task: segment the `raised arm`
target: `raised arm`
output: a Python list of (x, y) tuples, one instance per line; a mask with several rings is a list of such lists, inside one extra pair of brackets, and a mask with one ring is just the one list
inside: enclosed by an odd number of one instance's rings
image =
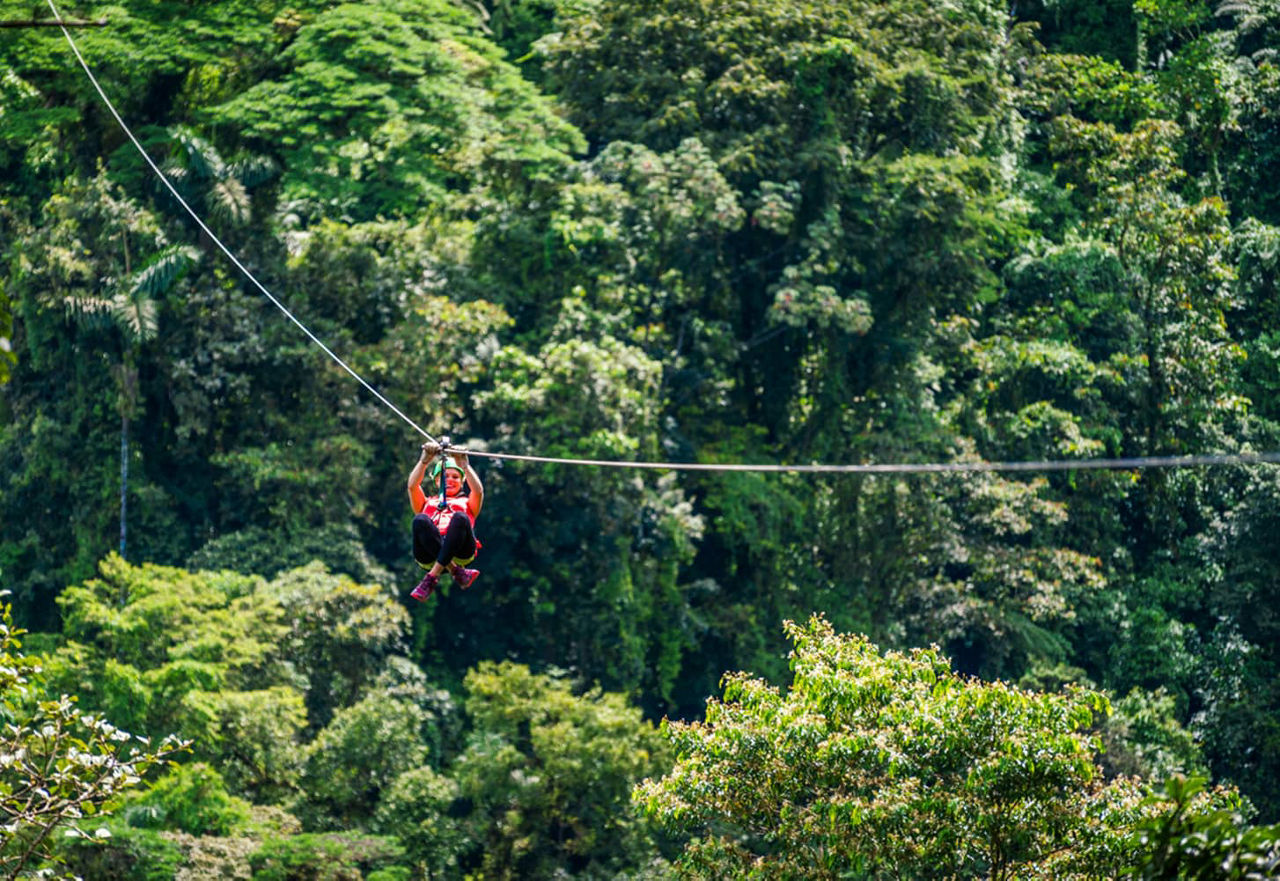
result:
[(477, 473), (469, 462), (469, 458), (465, 453), (453, 452), (453, 457), (463, 470), (464, 476), (470, 488), (470, 494), (468, 503), (472, 519), (478, 518), (484, 499), (484, 490), (483, 485)]
[(422, 451), (419, 459), (408, 476), (407, 489), (412, 510), (416, 514), (422, 511), (426, 503), (426, 496), (421, 487), (422, 481), (429, 465), (439, 452), (439, 445), (432, 442), (422, 444)]

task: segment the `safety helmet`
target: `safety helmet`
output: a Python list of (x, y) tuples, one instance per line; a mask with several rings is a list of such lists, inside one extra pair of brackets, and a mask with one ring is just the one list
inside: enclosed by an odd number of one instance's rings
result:
[(442, 460), (437, 460), (431, 471), (432, 480), (438, 478), (443, 469), (448, 468), (457, 471), (460, 475), (464, 474), (463, 470), (452, 457), (446, 457)]

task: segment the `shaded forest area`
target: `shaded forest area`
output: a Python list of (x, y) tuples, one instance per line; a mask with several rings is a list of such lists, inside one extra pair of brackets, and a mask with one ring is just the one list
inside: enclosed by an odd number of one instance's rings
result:
[[(373, 3), (131, 1), (62, 11), (110, 23), (75, 35), (105, 89), (189, 202), (256, 275), (363, 376), (427, 429), (476, 449), (570, 457), (769, 463), (929, 462), (1255, 452), (1280, 450), (1280, 7), (1270, 0), (998, 3), (919, 0), (379, 0)], [(478, 586), (415, 605), (404, 484), (422, 439), (333, 364), (237, 273), (156, 181), (96, 97), (57, 31), (0, 31), (0, 581), (51, 683), (131, 732), (195, 738), (195, 757), (132, 806), (118, 843), (215, 792), (218, 812), (167, 826), (189, 836), (272, 835), (279, 865), (341, 833), (370, 878), (401, 864), (496, 877), (665, 872), (690, 816), (673, 807), (665, 839), (643, 830), (628, 793), (674, 761), (652, 721), (702, 719), (728, 670), (789, 682), (806, 637), (781, 622), (819, 620), (893, 650), (937, 645), (954, 671), (1051, 695), (1071, 685), (1098, 696), (1072, 724), (1100, 739), (1106, 779), (1200, 774), (1240, 790), (1259, 824), (1280, 819), (1280, 468), (1264, 466), (1000, 476), (657, 474), (476, 460), (486, 487)], [(136, 844), (162, 863), (196, 844)], [(0, 18), (30, 18), (30, 5), (4, 1)], [(743, 856), (708, 848), (706, 866)], [(982, 859), (954, 872), (995, 873)]]

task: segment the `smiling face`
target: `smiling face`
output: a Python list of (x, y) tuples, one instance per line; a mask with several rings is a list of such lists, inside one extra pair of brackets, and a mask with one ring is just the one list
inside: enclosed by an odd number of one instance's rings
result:
[(446, 491), (446, 496), (450, 497), (459, 495), (462, 489), (463, 481), (463, 476), (461, 472), (452, 468), (448, 468), (444, 471)]

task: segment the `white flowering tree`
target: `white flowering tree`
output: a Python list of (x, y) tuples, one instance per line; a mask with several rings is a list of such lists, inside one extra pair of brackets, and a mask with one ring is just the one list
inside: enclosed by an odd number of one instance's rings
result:
[(59, 828), (65, 834), (91, 837), (107, 833), (87, 831), (84, 821), (100, 814), (108, 801), (122, 791), (138, 784), (147, 770), (188, 748), (188, 744), (171, 737), (156, 745), (109, 724), (105, 719), (78, 711), (75, 698), (65, 695), (50, 700), (40, 692), (38, 661), (20, 653), (22, 630), (13, 627), (9, 603), (0, 604), (0, 878), (61, 877), (58, 867), (49, 865), (53, 835)]

